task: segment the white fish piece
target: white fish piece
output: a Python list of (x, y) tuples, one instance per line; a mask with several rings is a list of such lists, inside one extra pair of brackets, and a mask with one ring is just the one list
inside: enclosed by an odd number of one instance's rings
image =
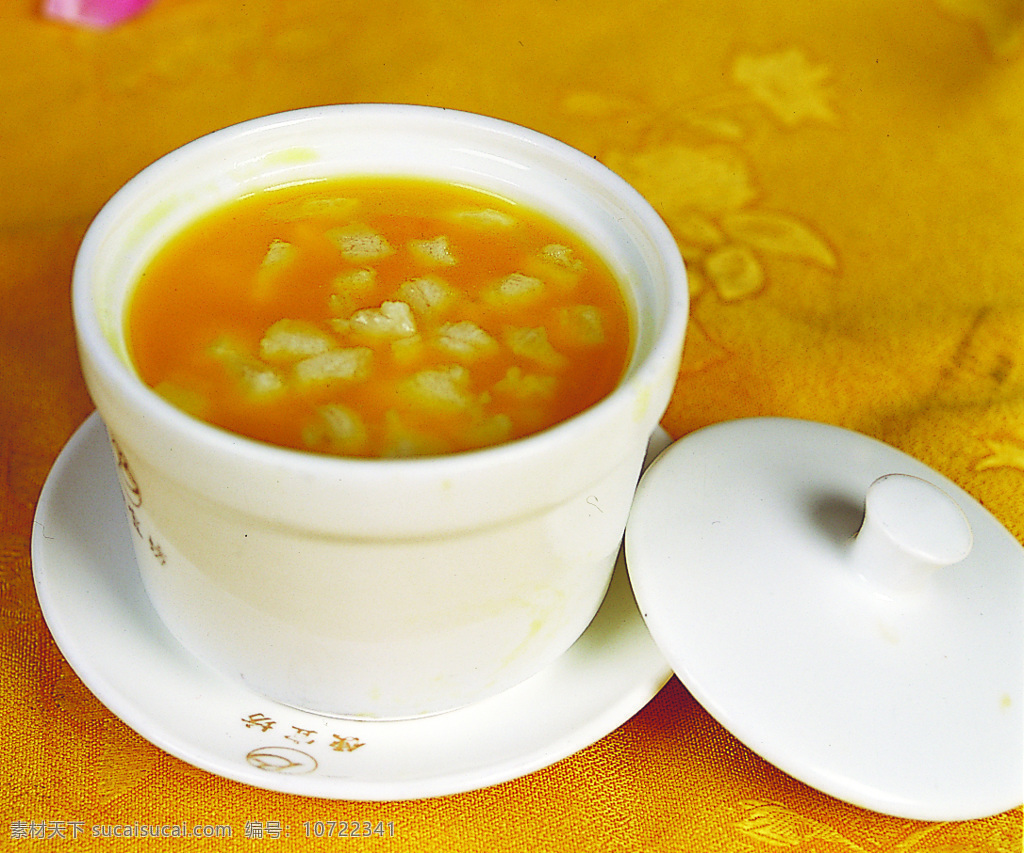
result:
[(350, 225), (332, 229), (326, 232), (327, 237), (338, 249), (344, 258), (355, 263), (363, 263), (380, 260), (394, 254), (394, 249), (383, 235), (363, 224), (355, 223)]
[(512, 436), (513, 424), (511, 417), (503, 412), (474, 420), (465, 431), (463, 435), (464, 443), (472, 447), (484, 447), (502, 443), (509, 440)]
[(548, 399), (554, 396), (559, 381), (553, 376), (530, 373), (525, 373), (520, 366), (510, 366), (506, 372), (503, 378), (493, 385), (496, 393), (512, 397), (518, 400), (535, 400)]
[(236, 379), (245, 393), (253, 400), (265, 400), (276, 396), (284, 391), (286, 387), (285, 380), (279, 372), (246, 351), (244, 347), (226, 337), (222, 337), (214, 341), (206, 351), (224, 366)]
[(294, 263), (298, 256), (298, 248), (290, 242), (280, 239), (275, 239), (271, 241), (256, 273), (254, 296), (258, 301), (266, 301), (271, 295), (279, 279)]
[(499, 347), (497, 340), (473, 321), (461, 321), (453, 323), (447, 323), (439, 327), (433, 345), (446, 354), (464, 361), (472, 361), (498, 351)]
[(371, 306), (377, 285), (377, 270), (371, 267), (349, 268), (335, 275), (331, 282), (332, 293), (328, 296), (328, 305), (331, 313), (337, 316), (347, 316), (358, 308)]
[(485, 290), (483, 296), (488, 303), (495, 305), (508, 306), (525, 304), (535, 300), (544, 294), (545, 284), (540, 278), (520, 272), (514, 272), (503, 277)]
[(365, 451), (369, 441), (369, 433), (362, 417), (350, 407), (337, 403), (331, 403), (318, 408), (315, 419), (305, 426), (302, 431), (302, 439), (309, 449), (347, 455), (355, 455)]
[(458, 223), (486, 230), (508, 230), (518, 225), (518, 220), (510, 214), (491, 208), (471, 208), (453, 211), (450, 215), (451, 220)]
[(401, 416), (393, 409), (385, 412), (385, 432), (382, 456), (386, 458), (397, 458), (438, 455), (450, 452), (451, 445), (439, 436), (425, 433), (410, 427), (402, 421)]
[(398, 296), (409, 304), (418, 315), (428, 315), (442, 312), (455, 302), (457, 294), (451, 285), (443, 279), (435, 275), (428, 275), (404, 281), (398, 290)]
[(559, 326), (568, 339), (579, 346), (594, 346), (605, 342), (605, 333), (603, 315), (598, 307), (591, 305), (572, 305), (559, 310), (557, 315)]
[(548, 369), (557, 370), (563, 368), (568, 362), (567, 358), (556, 350), (550, 342), (546, 330), (542, 325), (537, 327), (510, 327), (506, 330), (504, 338), (505, 342), (516, 356), (538, 364)]
[(428, 266), (439, 266), (448, 267), (455, 266), (458, 262), (453, 252), (449, 238), (445, 235), (439, 235), (433, 238), (413, 240), (409, 242), (408, 247), (413, 256), (421, 263)]
[(333, 321), (332, 324), (337, 331), (346, 331), (359, 335), (380, 339), (396, 339), (410, 337), (417, 334), (417, 325), (411, 309), (407, 303), (399, 301), (384, 301), (379, 308), (368, 308), (357, 311), (346, 320)]
[(417, 408), (443, 412), (467, 411), (474, 403), (474, 396), (470, 390), (469, 371), (461, 365), (446, 365), (441, 367), (421, 370), (401, 382), (399, 388), (404, 400)]
[(337, 346), (337, 342), (332, 335), (311, 322), (286, 318), (278, 321), (271, 325), (264, 334), (260, 342), (259, 352), (262, 359), (272, 362), (292, 362), (325, 352)]
[(539, 258), (543, 261), (572, 272), (579, 273), (584, 271), (584, 264), (582, 260), (576, 257), (575, 252), (571, 247), (555, 243), (544, 245), (539, 253)]
[(372, 350), (366, 347), (346, 347), (333, 349), (297, 362), (293, 368), (295, 376), (300, 385), (306, 386), (328, 384), (335, 381), (353, 382), (364, 381), (369, 378), (372, 372), (373, 356)]

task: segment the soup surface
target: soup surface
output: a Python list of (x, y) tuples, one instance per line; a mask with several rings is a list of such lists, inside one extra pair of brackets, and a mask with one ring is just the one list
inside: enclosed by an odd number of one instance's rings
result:
[(212, 213), (172, 240), (144, 271), (125, 317), (132, 358), (141, 377), (172, 403), (214, 425), (276, 445), (349, 456), (392, 457), (432, 455), (474, 449), (524, 437), (580, 412), (608, 394), (621, 378), (630, 353), (631, 319), (619, 286), (603, 262), (582, 241), (546, 217), (506, 200), (463, 187), (402, 178), (361, 178), (289, 186), (245, 197)]

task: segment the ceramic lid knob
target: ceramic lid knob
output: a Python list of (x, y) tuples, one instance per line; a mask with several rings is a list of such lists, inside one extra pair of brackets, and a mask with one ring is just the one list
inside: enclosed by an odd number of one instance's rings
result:
[(920, 478), (903, 474), (889, 474), (874, 480), (867, 492), (863, 524), (850, 545), (849, 559), (851, 568), (884, 593), (900, 593), (921, 589), (936, 570), (963, 560), (971, 550), (973, 537), (969, 522), (958, 504), (943, 490)]

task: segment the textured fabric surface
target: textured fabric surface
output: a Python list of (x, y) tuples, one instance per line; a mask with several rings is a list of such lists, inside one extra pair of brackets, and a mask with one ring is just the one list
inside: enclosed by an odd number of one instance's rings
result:
[[(769, 766), (721, 729), (675, 679), (631, 721), (581, 753), (524, 778), (481, 791), (431, 800), (390, 804), (337, 802), (269, 793), (215, 777), (161, 752), (108, 712), (81, 683), (54, 645), (34, 596), (29, 552), (34, 505), (54, 457), (92, 408), (77, 367), (69, 309), (70, 269), (85, 227), (109, 195), (147, 163), (202, 133), (260, 114), (322, 103), (379, 101), (424, 103), (476, 111), (524, 124), (573, 144), (622, 174), (652, 201), (672, 229), (691, 270), (692, 318), (683, 367), (665, 425), (676, 436), (717, 421), (749, 415), (794, 416), (848, 427), (887, 441), (941, 471), (980, 499), (1018, 539), (1024, 540), (1024, 4), (1017, 0), (813, 0), (613, 3), (608, 0), (510, 0), (504, 3), (319, 0), (158, 0), (134, 21), (101, 34), (43, 21), (33, 0), (12, 0), (0, 6), (0, 716), (0, 844), (16, 849), (243, 849), (284, 844), (332, 850), (340, 842), (303, 838), (303, 821), (393, 821), (393, 837), (348, 842), (398, 850), (807, 851), (1021, 851), (1021, 809), (969, 823), (929, 824), (881, 816), (821, 795)], [(232, 838), (149, 842), (90, 838), (94, 824), (229, 824)]]

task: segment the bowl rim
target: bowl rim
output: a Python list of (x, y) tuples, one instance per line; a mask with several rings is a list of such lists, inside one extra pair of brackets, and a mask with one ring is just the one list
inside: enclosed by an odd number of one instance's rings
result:
[[(81, 359), (88, 362), (144, 420), (159, 424), (187, 442), (200, 444), (212, 452), (254, 460), (301, 474), (352, 476), (377, 471), (383, 466), (427, 477), (440, 473), (450, 477), (463, 468), (479, 469), (482, 464), (513, 465), (521, 456), (556, 449), (577, 432), (597, 425), (662, 371), (666, 360), (677, 360), (685, 332), (689, 306), (685, 267), (671, 232), (649, 202), (627, 182), (591, 156), (551, 136), (505, 120), (448, 108), (408, 104), (368, 103), (309, 107), (252, 118), (205, 134), (161, 156), (130, 179), (103, 206), (90, 225), (81, 244), (72, 274), (72, 310)], [(663, 269), (666, 284), (666, 312), (658, 319), (661, 330), (645, 355), (633, 356), (616, 388), (592, 406), (544, 430), (514, 440), (482, 448), (438, 455), (394, 458), (345, 457), (274, 445), (204, 422), (173, 406), (148, 387), (115, 351), (101, 326), (92, 273), (104, 242), (117, 233), (119, 212), (146, 193), (151, 183), (169, 169), (182, 169), (198, 153), (229, 147), (242, 138), (306, 124), (343, 120), (369, 126), (375, 121), (448, 123), (499, 136), (514, 137), (528, 147), (543, 149), (579, 171), (621, 201), (642, 228)]]

